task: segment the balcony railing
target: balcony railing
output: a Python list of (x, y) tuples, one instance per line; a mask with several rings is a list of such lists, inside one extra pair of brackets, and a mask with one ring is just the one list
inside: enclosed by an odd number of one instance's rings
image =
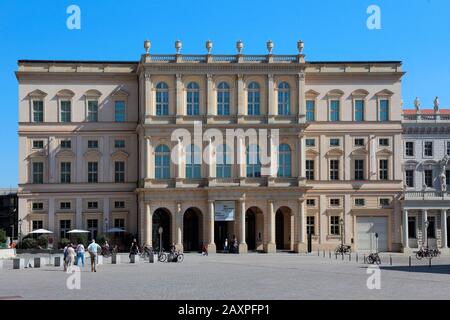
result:
[(303, 60), (297, 55), (198, 55), (154, 54), (144, 55), (144, 59), (146, 62), (165, 63), (175, 62), (198, 63), (205, 63), (209, 62), (216, 63), (235, 63), (239, 62), (246, 63), (297, 63)]
[(405, 191), (404, 194), (405, 196), (405, 200), (440, 200), (444, 199), (445, 200), (449, 200), (450, 198), (450, 193), (448, 192), (436, 191)]
[(450, 115), (446, 114), (442, 114), (436, 113), (438, 114), (415, 114), (411, 115), (405, 114), (403, 116), (403, 120), (409, 122), (439, 122), (450, 121)]

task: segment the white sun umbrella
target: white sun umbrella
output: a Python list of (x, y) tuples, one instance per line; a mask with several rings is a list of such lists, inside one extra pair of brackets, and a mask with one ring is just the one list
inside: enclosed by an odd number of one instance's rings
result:
[(121, 233), (125, 232), (125, 230), (121, 228), (112, 228), (106, 231), (108, 233)]
[(90, 231), (78, 229), (76, 229), (66, 232), (69, 234), (77, 234), (86, 233), (90, 233)]
[(53, 232), (45, 229), (39, 229), (35, 230), (29, 233), (32, 234), (53, 234)]

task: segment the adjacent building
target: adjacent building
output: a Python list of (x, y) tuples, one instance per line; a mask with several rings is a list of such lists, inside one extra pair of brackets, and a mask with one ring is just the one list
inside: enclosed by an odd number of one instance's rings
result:
[(308, 234), (312, 234), (313, 248), (333, 250), (342, 240), (357, 250), (379, 249), (385, 251), (402, 251), (401, 226), (401, 198), (403, 194), (401, 80), (403, 74), (401, 62), (305, 62), (302, 41), (298, 43), (298, 55), (272, 55), (273, 43), (269, 42), (267, 55), (246, 55), (242, 53), (243, 43), (238, 41), (236, 55), (211, 55), (212, 42), (207, 43), (208, 54), (202, 55), (181, 55), (181, 42), (176, 41), (177, 54), (149, 54), (150, 42), (145, 42), (146, 53), (136, 62), (31, 61), (20, 59), (17, 74), (19, 85), (19, 139), (20, 149), (19, 214), (24, 220), (24, 232), (42, 227), (54, 230), (57, 239), (64, 237), (71, 228), (95, 230), (95, 234), (106, 232), (110, 227), (119, 227), (137, 235), (143, 244), (167, 248), (172, 244), (186, 251), (196, 251), (204, 244), (211, 251), (222, 250), (225, 239), (237, 238), (240, 253), (256, 250), (271, 252), (278, 250), (306, 251)]
[(416, 109), (404, 110), (403, 121), (403, 143), (402, 154), (404, 161), (403, 166), (405, 191), (402, 206), (403, 242), (406, 253), (415, 250), (423, 245), (438, 248), (442, 251), (448, 251), (449, 236), (448, 221), (448, 210), (450, 210), (450, 162), (450, 109), (439, 109), (439, 103), (436, 98), (434, 109), (420, 109), (420, 103), (416, 99)]
[(19, 233), (18, 206), (17, 189), (8, 188), (10, 189), (0, 189), (0, 229), (3, 229), (6, 233), (6, 235), (12, 239), (16, 239)]

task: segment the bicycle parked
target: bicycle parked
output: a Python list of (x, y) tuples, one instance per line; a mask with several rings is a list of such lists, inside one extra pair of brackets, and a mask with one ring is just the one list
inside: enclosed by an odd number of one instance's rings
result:
[(427, 247), (421, 247), (416, 253), (416, 257), (419, 261), (420, 260), (423, 258), (434, 258), (440, 256), (441, 252), (440, 253), (439, 249), (431, 249)]
[(335, 250), (335, 253), (336, 255), (341, 254), (351, 254), (351, 246), (347, 245), (339, 244)]
[(375, 264), (379, 265), (381, 264), (381, 260), (378, 253), (370, 253), (370, 255), (366, 258), (366, 262), (369, 264)]
[(179, 250), (175, 251), (174, 251), (168, 254), (167, 261), (170, 262), (182, 262), (184, 259), (184, 254)]

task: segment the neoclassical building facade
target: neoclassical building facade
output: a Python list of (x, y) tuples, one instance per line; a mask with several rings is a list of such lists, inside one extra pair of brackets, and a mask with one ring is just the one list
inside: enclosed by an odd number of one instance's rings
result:
[(20, 178), (19, 187), (20, 215), (26, 232), (41, 226), (55, 231), (56, 237), (63, 237), (66, 230), (74, 227), (105, 232), (112, 226), (121, 227), (137, 235), (141, 243), (156, 247), (173, 245), (185, 251), (196, 251), (206, 244), (210, 252), (221, 251), (225, 240), (237, 239), (240, 253), (257, 250), (267, 252), (279, 250), (306, 251), (309, 238), (314, 249), (334, 249), (342, 240), (357, 250), (375, 250), (375, 232), (379, 235), (377, 243), (382, 251), (401, 251), (402, 141), (401, 79), (404, 74), (400, 62), (307, 62), (303, 53), (303, 42), (298, 42), (298, 55), (273, 55), (270, 41), (267, 55), (242, 55), (243, 43), (237, 42), (237, 55), (212, 55), (209, 41), (206, 55), (185, 55), (180, 53), (182, 43), (176, 42), (177, 54), (161, 55), (149, 53), (150, 43), (145, 41), (146, 52), (138, 62), (19, 61), (19, 108)]

